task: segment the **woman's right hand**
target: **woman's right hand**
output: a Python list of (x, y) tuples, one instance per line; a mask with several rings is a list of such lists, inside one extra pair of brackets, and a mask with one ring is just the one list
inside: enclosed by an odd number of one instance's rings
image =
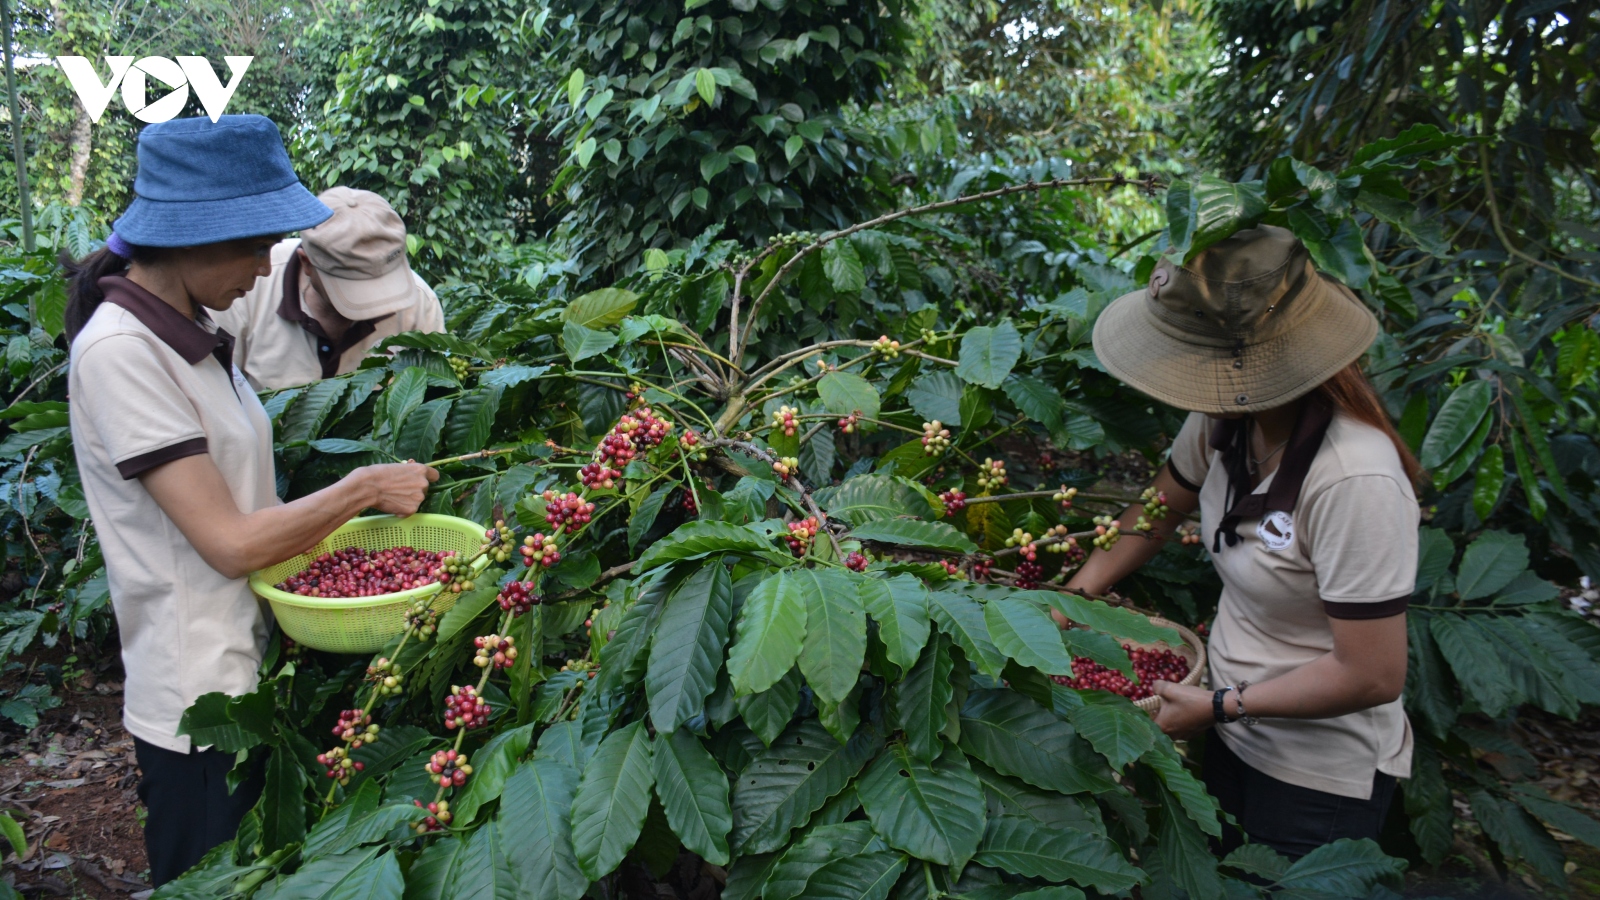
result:
[(425, 499), (428, 486), (439, 478), (437, 470), (425, 465), (413, 462), (373, 465), (356, 470), (351, 475), (365, 480), (372, 501), (368, 505), (385, 513), (400, 516), (408, 516), (415, 513)]

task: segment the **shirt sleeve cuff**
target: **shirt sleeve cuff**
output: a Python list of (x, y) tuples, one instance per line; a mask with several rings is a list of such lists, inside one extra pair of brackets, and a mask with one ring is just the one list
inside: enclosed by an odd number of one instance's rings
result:
[(154, 468), (175, 460), (208, 452), (208, 446), (206, 437), (197, 437), (129, 458), (116, 464), (119, 473), (125, 481), (132, 479)]
[(1360, 620), (1386, 618), (1404, 613), (1408, 610), (1410, 596), (1406, 595), (1383, 601), (1371, 602), (1355, 602), (1323, 601), (1325, 612), (1329, 618), (1352, 620)]
[(1167, 463), (1167, 468), (1169, 473), (1179, 486), (1192, 493), (1199, 494), (1201, 491), (1201, 487), (1194, 484), (1177, 470), (1170, 457)]

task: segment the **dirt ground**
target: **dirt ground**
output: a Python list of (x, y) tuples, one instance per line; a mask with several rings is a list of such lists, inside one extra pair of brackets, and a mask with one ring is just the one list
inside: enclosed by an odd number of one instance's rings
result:
[(133, 742), (120, 723), (121, 683), (96, 681), (90, 675), (63, 692), (63, 706), (41, 713), (39, 726), (24, 732), (7, 721), (0, 748), (0, 806), (22, 825), (29, 845), (21, 858), (9, 852), (4, 861), (6, 879), (25, 895), (120, 900), (148, 891), (148, 872), (141, 827), (143, 812), (135, 791), (138, 778)]

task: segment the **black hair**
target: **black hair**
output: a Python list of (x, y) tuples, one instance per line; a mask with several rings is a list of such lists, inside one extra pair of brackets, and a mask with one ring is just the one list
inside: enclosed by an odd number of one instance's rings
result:
[(104, 294), (97, 284), (101, 278), (125, 273), (131, 260), (150, 264), (158, 255), (157, 249), (123, 243), (130, 252), (128, 257), (121, 256), (104, 246), (79, 260), (74, 260), (64, 251), (59, 259), (68, 280), (68, 300), (65, 312), (65, 330), (69, 344), (86, 325), (104, 298)]

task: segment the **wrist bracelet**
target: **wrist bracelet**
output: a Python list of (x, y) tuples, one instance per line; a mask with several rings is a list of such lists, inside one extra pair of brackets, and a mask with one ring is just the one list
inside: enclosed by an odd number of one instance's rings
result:
[(1239, 713), (1237, 720), (1248, 726), (1253, 726), (1259, 723), (1259, 718), (1248, 715), (1245, 706), (1243, 698), (1244, 691), (1251, 683), (1247, 680), (1240, 682), (1234, 689), (1236, 694)]
[(1213, 697), (1213, 712), (1215, 721), (1220, 724), (1229, 724), (1237, 720), (1226, 715), (1224, 700), (1225, 696), (1230, 690), (1234, 690), (1233, 686), (1226, 686), (1215, 691)]

